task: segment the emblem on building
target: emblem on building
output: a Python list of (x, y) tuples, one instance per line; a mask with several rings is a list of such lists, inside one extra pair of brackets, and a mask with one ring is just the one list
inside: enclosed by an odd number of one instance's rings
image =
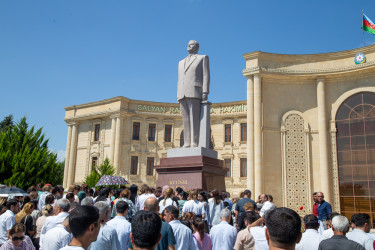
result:
[(356, 55), (354, 60), (356, 64), (361, 64), (366, 62), (366, 58), (364, 54), (363, 53), (360, 53), (356, 54)]

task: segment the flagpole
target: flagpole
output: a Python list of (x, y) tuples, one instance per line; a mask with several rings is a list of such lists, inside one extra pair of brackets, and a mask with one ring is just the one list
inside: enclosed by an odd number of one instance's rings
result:
[(363, 25), (364, 13), (362, 9), (362, 23), (363, 37), (363, 47), (365, 47), (364, 33), (364, 29)]

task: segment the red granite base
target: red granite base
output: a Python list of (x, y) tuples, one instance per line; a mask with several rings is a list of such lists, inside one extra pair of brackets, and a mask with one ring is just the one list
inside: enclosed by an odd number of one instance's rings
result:
[(178, 186), (185, 190), (194, 189), (212, 190), (214, 189), (225, 190), (225, 179), (226, 171), (223, 166), (223, 162), (224, 161), (204, 156), (190, 156), (188, 157), (180, 157), (164, 158), (160, 159), (160, 165), (155, 165), (155, 168), (158, 174), (157, 186), (163, 187), (164, 185), (168, 185), (175, 190)]

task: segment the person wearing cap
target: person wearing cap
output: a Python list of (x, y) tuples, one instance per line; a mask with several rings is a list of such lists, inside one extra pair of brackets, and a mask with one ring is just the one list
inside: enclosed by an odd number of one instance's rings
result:
[(79, 203), (80, 205), (82, 201), (85, 197), (86, 199), (86, 193), (84, 191), (80, 191), (78, 194)]

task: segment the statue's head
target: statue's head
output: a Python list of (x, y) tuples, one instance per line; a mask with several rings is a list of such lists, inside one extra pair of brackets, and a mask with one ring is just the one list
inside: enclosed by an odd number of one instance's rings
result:
[(199, 44), (198, 42), (194, 40), (190, 40), (187, 47), (187, 51), (190, 53), (197, 53), (199, 49)]

